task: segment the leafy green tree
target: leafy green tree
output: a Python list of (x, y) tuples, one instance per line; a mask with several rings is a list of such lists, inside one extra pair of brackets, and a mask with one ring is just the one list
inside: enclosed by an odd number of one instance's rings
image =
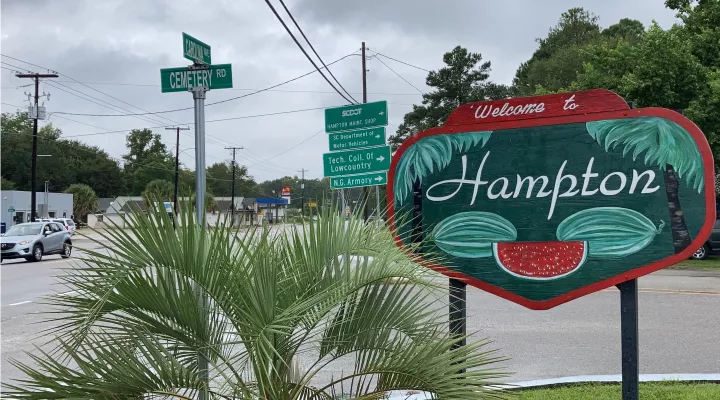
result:
[(640, 21), (627, 18), (623, 18), (617, 23), (603, 30), (600, 34), (605, 38), (621, 39), (633, 43), (639, 42), (642, 38), (645, 32), (645, 27)]
[[(270, 399), (274, 400), (376, 398), (392, 390), (427, 391), (442, 399), (496, 399), (503, 393), (491, 387), (505, 375), (496, 365), (501, 359), (488, 350), (488, 341), (472, 341), (463, 347), (447, 330), (447, 303), (436, 300), (448, 294), (430, 279), (431, 273), (395, 245), (385, 229), (352, 217), (348, 223), (328, 208), (319, 219), (277, 235), (259, 227), (238, 235), (234, 228), (223, 224), (212, 230), (203, 230), (194, 220), (192, 210), (182, 212), (175, 230), (162, 213), (132, 215), (133, 238), (118, 230), (107, 231), (109, 242), (78, 262), (84, 264), (61, 278), (71, 291), (50, 301), (65, 312), (51, 317), (62, 319), (56, 332), (60, 339), (54, 351), (35, 350), (31, 366), (17, 362), (27, 377), (3, 391), (8, 398), (198, 398), (203, 391), (206, 399)], [(332, 374), (329, 366), (349, 357), (356, 361), (352, 370)], [(206, 379), (197, 364), (198, 354), (208, 363)], [(354, 269), (339, 254), (352, 254), (358, 266)]]
[(528, 61), (520, 65), (516, 73), (513, 84), (517, 91), (524, 95), (535, 95), (538, 85), (549, 91), (556, 91), (568, 86), (575, 78), (576, 72), (580, 70), (584, 59), (581, 47), (599, 38), (601, 34), (601, 29), (598, 23), (598, 17), (582, 8), (572, 8), (562, 14), (557, 24), (549, 30), (547, 37), (537, 39), (539, 46)]
[(683, 22), (683, 26), (688, 35), (688, 39), (693, 53), (704, 66), (712, 68), (720, 68), (720, 2), (716, 0), (666, 0), (665, 4), (669, 8), (677, 11), (677, 15)]
[(97, 212), (98, 208), (98, 199), (96, 194), (90, 186), (83, 184), (72, 184), (64, 192), (73, 194), (73, 211), (75, 218), (86, 221), (88, 214)]
[(0, 181), (0, 190), (14, 190), (15, 188), (15, 184), (11, 181), (4, 179), (6, 178), (1, 178)]
[[(208, 167), (206, 171), (207, 179), (207, 185), (210, 191), (215, 194), (221, 196), (230, 196), (232, 189), (232, 166), (230, 162), (223, 162), (221, 163), (215, 163)], [(235, 196), (256, 197), (249, 191), (257, 185), (249, 175), (247, 167), (243, 165), (237, 165), (235, 169)]]
[(415, 133), (434, 127), (442, 125), (452, 111), (462, 104), (475, 101), (506, 98), (511, 96), (512, 90), (505, 86), (493, 83), (488, 81), (491, 65), (490, 61), (482, 62), (482, 55), (478, 53), (473, 53), (458, 45), (451, 51), (444, 54), (443, 61), (446, 66), (436, 71), (430, 71), (426, 79), (426, 85), (436, 89), (423, 95), (422, 105), (413, 105), (413, 110), (405, 115), (403, 123), (399, 125), (397, 132), (389, 138), (389, 142), (393, 149), (397, 149), (402, 142)]
[(159, 179), (149, 182), (142, 194), (143, 200), (145, 203), (146, 207), (151, 208), (155, 203), (161, 202), (172, 201), (174, 196), (174, 185), (172, 182), (165, 180)]
[(160, 140), (160, 134), (155, 134), (149, 129), (131, 130), (131, 132), (127, 135), (126, 142), (128, 153), (123, 155), (124, 165), (124, 170), (128, 184), (128, 191), (135, 194), (140, 193), (144, 190), (148, 183), (154, 180), (161, 179), (169, 181), (173, 181), (174, 177), (174, 158)]
[[(75, 183), (83, 183), (92, 187), (100, 197), (111, 197), (119, 195), (124, 191), (124, 179), (119, 165), (104, 150), (77, 141), (62, 139), (62, 132), (49, 124), (40, 127), (38, 134), (38, 154), (51, 156), (38, 158), (37, 169), (38, 186), (35, 190), (42, 190), (42, 183), (47, 180), (51, 182), (52, 187), (62, 190)], [(32, 131), (32, 123), (23, 112), (14, 114), (2, 114), (2, 166), (3, 176), (14, 183), (18, 190), (30, 190)]]
[[(214, 195), (210, 191), (206, 191), (205, 195), (204, 206), (206, 212), (214, 212), (218, 210), (216, 200)], [(191, 204), (194, 209), (196, 203), (195, 198), (196, 200), (196, 195), (194, 192), (191, 197)]]

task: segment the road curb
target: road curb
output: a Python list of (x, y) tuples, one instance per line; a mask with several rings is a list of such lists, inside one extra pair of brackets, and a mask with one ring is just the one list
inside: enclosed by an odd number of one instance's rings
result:
[(695, 277), (720, 277), (720, 270), (707, 270), (685, 269), (663, 269), (650, 274), (651, 275), (678, 276)]
[[(582, 376), (574, 376), (516, 382), (498, 386), (497, 388), (515, 390), (536, 389), (570, 385), (590, 383), (617, 383), (622, 382), (622, 375), (584, 375)], [(720, 384), (720, 374), (640, 374), (639, 378), (640, 382), (653, 382), (670, 381), (693, 382), (708, 382)], [(394, 391), (389, 393), (388, 400), (427, 400), (432, 399), (431, 395), (425, 392), (407, 391)]]

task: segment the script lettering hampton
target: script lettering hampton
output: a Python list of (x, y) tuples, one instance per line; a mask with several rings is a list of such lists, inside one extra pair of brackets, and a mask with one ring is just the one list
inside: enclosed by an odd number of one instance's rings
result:
[[(467, 155), (462, 155), (462, 177), (458, 179), (451, 179), (438, 182), (429, 187), (426, 193), (427, 199), (434, 202), (439, 202), (451, 199), (458, 194), (464, 184), (473, 185), (473, 193), (469, 204), (474, 205), (480, 187), (487, 184), (486, 197), (491, 200), (517, 198), (525, 192), (525, 198), (535, 197), (540, 198), (550, 196), (550, 206), (548, 216), (548, 221), (552, 218), (558, 198), (581, 196), (590, 196), (598, 194), (609, 196), (614, 196), (622, 192), (627, 186), (629, 178), (622, 172), (612, 172), (603, 177), (599, 184), (591, 182), (593, 178), (598, 178), (599, 174), (593, 171), (594, 157), (590, 158), (585, 171), (582, 175), (582, 187), (578, 189), (579, 180), (575, 175), (564, 172), (568, 160), (562, 163), (552, 184), (549, 177), (545, 175), (523, 177), (517, 173), (514, 188), (507, 177), (501, 177), (490, 182), (482, 179), (483, 168), (491, 152), (487, 151), (481, 162), (474, 180), (466, 179), (467, 161)], [(628, 193), (634, 194), (645, 177), (644, 184), (639, 194), (650, 194), (660, 189), (659, 185), (652, 186), (655, 178), (655, 171), (647, 170), (640, 173), (633, 168)], [(444, 185), (457, 185), (455, 191), (447, 195), (434, 197), (431, 193), (435, 188)], [(570, 186), (561, 192), (561, 185), (565, 180)], [(538, 191), (534, 193), (535, 185), (541, 183)], [(527, 189), (523, 191), (525, 184), (527, 182)], [(596, 188), (591, 190), (591, 185)]]

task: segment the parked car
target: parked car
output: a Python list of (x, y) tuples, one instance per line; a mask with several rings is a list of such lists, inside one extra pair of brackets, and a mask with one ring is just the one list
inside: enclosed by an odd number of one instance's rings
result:
[(76, 229), (76, 225), (74, 221), (72, 219), (68, 218), (52, 218), (50, 219), (41, 219), (41, 221), (46, 222), (56, 222), (61, 224), (65, 230), (69, 232), (72, 237), (75, 233)]
[(704, 245), (695, 252), (691, 257), (693, 259), (703, 260), (708, 258), (709, 255), (720, 251), (720, 220), (716, 220), (709, 238)]
[(44, 222), (35, 222), (23, 223), (12, 226), (0, 239), (0, 260), (9, 259), (24, 258), (28, 261), (41, 261), (44, 255), (59, 254), (64, 258), (70, 257), (72, 249), (71, 235), (60, 223), (52, 222)]

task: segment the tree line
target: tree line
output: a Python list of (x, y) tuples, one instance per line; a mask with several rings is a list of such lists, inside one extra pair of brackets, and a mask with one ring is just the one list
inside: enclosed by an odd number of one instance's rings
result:
[[(38, 154), (49, 156), (37, 158), (37, 191), (44, 191), (44, 182), (48, 180), (51, 192), (70, 192), (76, 194), (79, 209), (75, 213), (80, 216), (97, 211), (97, 198), (112, 198), (123, 195), (159, 199), (167, 201), (172, 199), (174, 184), (175, 156), (173, 151), (160, 141), (160, 136), (148, 129), (131, 130), (126, 137), (126, 151), (120, 159), (113, 158), (103, 149), (75, 140), (63, 138), (63, 132), (51, 124), (45, 124), (38, 130)], [(31, 190), (31, 178), (32, 120), (28, 119), (24, 112), (2, 113), (1, 120), (0, 140), (2, 164), (1, 190)], [(282, 186), (290, 186), (299, 204), (301, 178), (294, 176), (288, 176), (275, 180), (259, 183), (249, 174), (246, 166), (237, 164), (235, 172), (235, 194), (239, 197), (278, 197)], [(230, 160), (210, 164), (206, 170), (208, 198), (206, 202), (212, 210), (213, 197), (231, 196), (233, 172)], [(320, 199), (327, 195), (330, 183), (327, 179), (306, 179), (305, 193), (306, 199)], [(179, 195), (193, 194), (195, 185), (195, 171), (181, 164), (179, 171)]]
[(530, 58), (519, 66), (511, 85), (502, 85), (490, 81), (491, 62), (483, 60), (481, 53), (474, 53), (459, 45), (443, 56), (444, 67), (428, 73), (425, 83), (434, 90), (423, 95), (422, 103), (413, 107), (390, 140), (394, 150), (410, 136), (423, 130), (442, 125), (452, 110), (463, 103), (600, 88), (612, 90), (637, 107), (663, 107), (680, 111), (699, 126), (707, 136), (716, 159), (716, 165), (720, 165), (720, 64), (720, 0), (666, 0), (665, 5), (676, 12), (680, 22), (665, 30), (655, 23), (647, 27), (639, 21), (625, 18), (603, 29), (598, 22), (598, 16), (582, 8), (572, 8), (561, 14), (558, 23), (550, 28), (546, 36), (537, 40), (538, 46)]

